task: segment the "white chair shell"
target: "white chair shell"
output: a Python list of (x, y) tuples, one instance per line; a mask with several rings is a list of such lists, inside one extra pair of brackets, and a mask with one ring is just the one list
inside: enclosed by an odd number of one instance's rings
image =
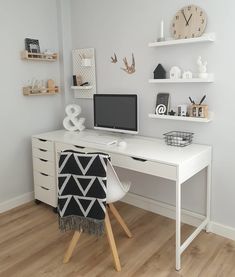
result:
[(107, 196), (106, 194), (107, 199), (106, 202), (109, 203), (113, 203), (122, 199), (126, 194), (129, 191), (131, 183), (129, 182), (121, 182), (118, 177), (110, 161), (108, 161), (107, 166)]

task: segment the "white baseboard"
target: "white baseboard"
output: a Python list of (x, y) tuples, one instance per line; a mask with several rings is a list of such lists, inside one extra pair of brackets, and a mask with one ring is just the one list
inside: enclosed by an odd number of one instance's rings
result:
[[(175, 207), (171, 205), (155, 200), (151, 199), (132, 193), (129, 193), (121, 200), (124, 202), (154, 213), (156, 213), (169, 218), (175, 219)], [(209, 231), (216, 234), (230, 239), (235, 240), (235, 228), (229, 227), (216, 222), (211, 221), (209, 224)], [(205, 219), (205, 216), (189, 211), (182, 209), (182, 222), (193, 226), (199, 226), (201, 222)]]
[[(154, 213), (156, 213), (169, 218), (175, 219), (175, 207), (165, 203), (156, 200), (150, 199), (133, 193), (129, 193), (121, 200), (124, 202)], [(0, 213), (7, 211), (21, 205), (31, 201), (34, 199), (34, 195), (33, 191), (28, 193), (24, 194), (4, 202), (0, 203)], [(235, 240), (235, 228), (211, 221), (209, 224), (209, 228), (210, 232), (214, 233), (221, 236), (234, 240)], [(202, 215), (186, 210), (182, 210), (182, 222), (194, 226), (198, 226), (202, 222), (205, 217)]]
[[(121, 200), (124, 202), (135, 206), (161, 215), (170, 218), (175, 219), (175, 207), (169, 204), (164, 203), (159, 201), (148, 198), (147, 198), (133, 193), (129, 193)], [(182, 209), (182, 222), (193, 226), (198, 226), (205, 218), (205, 216), (185, 210)]]
[(213, 221), (209, 223), (209, 228), (210, 232), (211, 232), (229, 239), (235, 240), (235, 228), (228, 226), (215, 222), (213, 222)]
[(34, 192), (30, 192), (25, 194), (24, 194), (11, 199), (4, 202), (0, 203), (0, 213), (2, 213), (6, 211), (10, 210), (16, 207), (31, 201), (34, 199)]

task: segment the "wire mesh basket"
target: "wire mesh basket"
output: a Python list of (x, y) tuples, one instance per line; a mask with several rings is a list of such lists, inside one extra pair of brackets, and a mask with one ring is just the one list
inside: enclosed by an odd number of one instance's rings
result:
[(192, 143), (194, 133), (188, 132), (176, 131), (172, 131), (164, 134), (163, 133), (165, 141), (167, 145), (180, 147), (184, 147)]

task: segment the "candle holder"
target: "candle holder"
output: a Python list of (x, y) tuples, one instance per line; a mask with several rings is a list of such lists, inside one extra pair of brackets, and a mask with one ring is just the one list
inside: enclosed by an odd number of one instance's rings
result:
[(165, 41), (164, 32), (164, 22), (165, 21), (161, 20), (160, 29), (160, 36), (157, 40), (157, 42)]

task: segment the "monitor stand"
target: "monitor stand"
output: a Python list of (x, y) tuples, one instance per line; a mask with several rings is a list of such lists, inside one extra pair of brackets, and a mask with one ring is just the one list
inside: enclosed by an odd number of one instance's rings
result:
[(114, 137), (108, 136), (95, 136), (91, 134), (89, 134), (85, 136), (80, 138), (80, 140), (83, 140), (89, 143), (92, 143), (104, 145), (109, 145), (116, 144), (118, 143), (118, 139)]
[(95, 135), (91, 133), (85, 134), (85, 135), (80, 137), (79, 139), (87, 142), (104, 145), (115, 145), (119, 147), (125, 147), (126, 145), (125, 138), (126, 134), (113, 132), (111, 133), (105, 131), (101, 131), (101, 132), (95, 134)]
[(128, 143), (124, 140), (127, 138), (127, 134), (125, 133), (118, 132), (106, 131), (102, 131), (97, 135), (102, 138), (102, 137), (106, 139), (110, 138), (110, 141), (114, 141), (108, 145), (115, 144), (119, 147), (125, 147), (127, 144)]

